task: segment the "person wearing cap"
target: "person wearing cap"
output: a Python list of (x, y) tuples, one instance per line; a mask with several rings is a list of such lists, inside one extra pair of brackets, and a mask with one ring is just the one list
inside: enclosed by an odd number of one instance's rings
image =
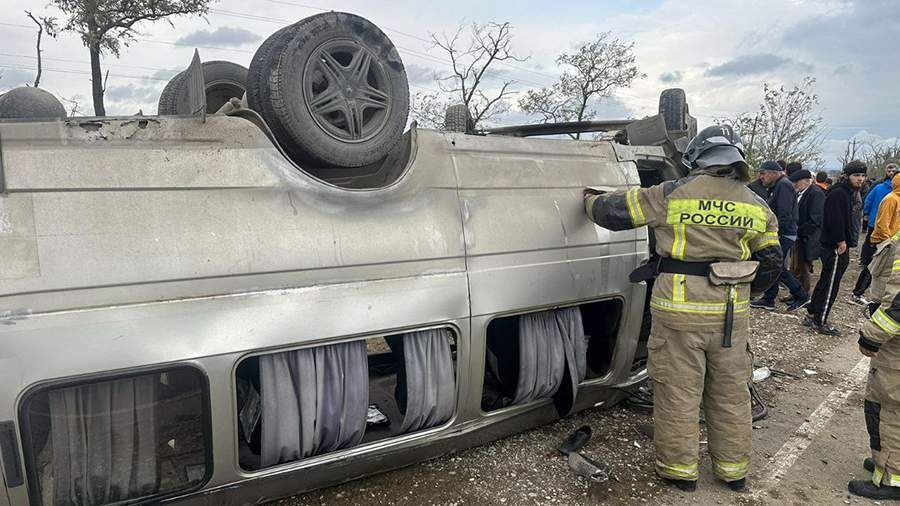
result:
[(807, 294), (811, 288), (811, 275), (813, 271), (813, 262), (820, 257), (820, 236), (824, 211), (825, 194), (819, 186), (813, 183), (813, 176), (809, 170), (802, 169), (791, 174), (789, 178), (798, 194), (798, 225), (797, 238), (791, 258), (791, 270)]
[(813, 292), (811, 303), (806, 307), (808, 314), (802, 325), (810, 327), (820, 333), (828, 335), (840, 335), (839, 331), (826, 322), (839, 289), (841, 280), (849, 262), (849, 248), (856, 246), (857, 238), (853, 234), (852, 218), (854, 197), (865, 180), (867, 168), (864, 162), (853, 160), (844, 166), (841, 180), (830, 188), (826, 196), (822, 232), (820, 237), (822, 268), (822, 272)]
[(880, 206), (885, 197), (893, 192), (892, 178), (899, 172), (896, 164), (890, 163), (885, 168), (885, 177), (883, 181), (872, 188), (866, 196), (863, 211), (863, 217), (867, 225), (867, 234), (861, 247), (860, 260), (861, 270), (851, 295), (850, 302), (861, 305), (866, 305), (870, 302), (864, 298), (865, 291), (869, 288), (872, 280), (871, 273), (868, 266), (876, 249), (876, 244), (894, 235), (891, 233), (877, 241), (872, 241), (872, 235), (876, 225), (876, 219), (880, 210)]
[(751, 452), (751, 408), (747, 381), (751, 374), (748, 309), (750, 296), (764, 291), (775, 282), (782, 268), (782, 251), (778, 240), (777, 219), (765, 202), (745, 186), (750, 176), (739, 137), (729, 125), (704, 128), (688, 145), (681, 161), (692, 170), (687, 177), (650, 187), (610, 193), (586, 189), (584, 199), (589, 220), (611, 230), (626, 230), (646, 225), (655, 232), (657, 259), (636, 269), (630, 278), (634, 283), (656, 278), (650, 300), (652, 324), (648, 345), (648, 370), (654, 382), (654, 417), (655, 473), (684, 491), (694, 491), (699, 474), (699, 413), (702, 400), (708, 433), (709, 449), (715, 475), (737, 491), (745, 487)]
[(797, 194), (794, 186), (786, 176), (778, 162), (769, 160), (763, 163), (759, 169), (760, 180), (770, 189), (770, 193), (767, 204), (777, 218), (779, 239), (785, 261), (779, 277), (779, 282), (774, 284), (759, 298), (750, 303), (750, 307), (771, 310), (775, 310), (775, 302), (779, 289), (779, 283), (785, 285), (791, 293), (792, 299), (788, 304), (788, 311), (793, 311), (801, 308), (809, 303), (809, 295), (787, 267), (786, 260), (797, 238), (798, 205)]

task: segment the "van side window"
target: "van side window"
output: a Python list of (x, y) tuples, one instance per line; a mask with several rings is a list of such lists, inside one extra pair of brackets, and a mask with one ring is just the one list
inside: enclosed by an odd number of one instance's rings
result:
[(496, 318), (489, 323), (486, 333), (485, 369), (482, 396), (482, 410), (486, 412), (552, 397), (566, 385), (568, 359), (573, 361), (571, 371), (576, 383), (601, 377), (610, 371), (622, 313), (622, 301), (613, 299)]
[(454, 335), (449, 328), (437, 328), (248, 357), (239, 364), (236, 375), (240, 466), (248, 470), (257, 470), (442, 425), (452, 419), (456, 406), (456, 344)]
[(28, 396), (23, 405), (27, 468), (31, 484), (32, 503), (95, 505), (131, 500), (159, 497), (200, 487), (211, 473), (211, 461), (209, 456), (208, 397), (205, 377), (194, 368), (180, 367), (150, 373), (68, 384), (43, 388)]

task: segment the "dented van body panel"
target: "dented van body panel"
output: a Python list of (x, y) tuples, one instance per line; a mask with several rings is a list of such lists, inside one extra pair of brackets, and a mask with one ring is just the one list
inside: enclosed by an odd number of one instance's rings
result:
[[(14, 421), (20, 432), (15, 448), (20, 467), (27, 468), (21, 406), (31, 393), (49, 384), (176, 364), (195, 366), (208, 380), (211, 472), (202, 487), (164, 499), (199, 504), (244, 504), (334, 484), (502, 437), (558, 418), (549, 399), (486, 413), (481, 408), (486, 326), (499, 316), (613, 298), (624, 303), (608, 372), (579, 386), (576, 409), (615, 402), (622, 394), (614, 388), (642, 379), (646, 372), (633, 368), (646, 287), (629, 283), (628, 273), (647, 258), (647, 230), (611, 232), (585, 219), (580, 190), (586, 186), (637, 187), (639, 159), (663, 158), (662, 148), (621, 146), (610, 143), (468, 135), (412, 129), (407, 138), (409, 152), (392, 183), (375, 189), (353, 189), (308, 175), (282, 156), (263, 132), (242, 118), (217, 116), (80, 119), (45, 122), (0, 122), (0, 259), (0, 421)], [(248, 354), (338, 342), (437, 326), (451, 327), (456, 336), (457, 407), (453, 419), (441, 426), (250, 473), (238, 466), (235, 367)], [(6, 487), (11, 505), (28, 504), (35, 473), (30, 469), (21, 485)]]

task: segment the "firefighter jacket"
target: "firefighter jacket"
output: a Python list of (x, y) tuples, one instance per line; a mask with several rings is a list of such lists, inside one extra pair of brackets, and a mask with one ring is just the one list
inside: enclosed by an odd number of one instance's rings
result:
[(777, 220), (765, 202), (729, 173), (725, 176), (701, 170), (679, 180), (666, 182), (649, 188), (640, 188), (586, 197), (585, 204), (589, 218), (600, 226), (613, 230), (625, 230), (645, 225), (654, 230), (657, 255), (687, 262), (726, 262), (758, 260), (760, 265), (753, 283), (742, 283), (734, 289), (714, 285), (704, 276), (667, 273), (660, 273), (654, 284), (650, 304), (654, 319), (659, 319), (671, 327), (688, 330), (722, 326), (725, 318), (727, 294), (732, 296), (736, 327), (750, 325), (747, 316), (751, 291), (758, 294), (776, 281), (782, 266), (782, 254), (778, 237)]
[[(892, 266), (885, 290), (879, 307), (864, 325), (860, 331), (859, 346), (878, 353), (872, 361), (871, 367), (876, 368), (880, 367), (889, 369), (900, 370), (900, 314), (900, 247), (895, 243), (892, 248), (893, 254)], [(892, 241), (898, 241), (896, 234)]]

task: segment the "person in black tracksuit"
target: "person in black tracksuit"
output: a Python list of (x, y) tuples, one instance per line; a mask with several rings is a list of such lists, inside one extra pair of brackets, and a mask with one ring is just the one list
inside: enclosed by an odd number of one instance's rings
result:
[(856, 196), (865, 179), (867, 167), (863, 162), (854, 160), (844, 166), (842, 179), (830, 188), (825, 199), (822, 231), (820, 239), (821, 248), (822, 271), (813, 293), (811, 302), (807, 307), (808, 315), (803, 324), (814, 328), (817, 332), (829, 335), (841, 335), (838, 330), (827, 324), (827, 319), (839, 289), (842, 277), (849, 263), (849, 249), (856, 246), (858, 241), (858, 234), (853, 234), (854, 227), (852, 223)]

